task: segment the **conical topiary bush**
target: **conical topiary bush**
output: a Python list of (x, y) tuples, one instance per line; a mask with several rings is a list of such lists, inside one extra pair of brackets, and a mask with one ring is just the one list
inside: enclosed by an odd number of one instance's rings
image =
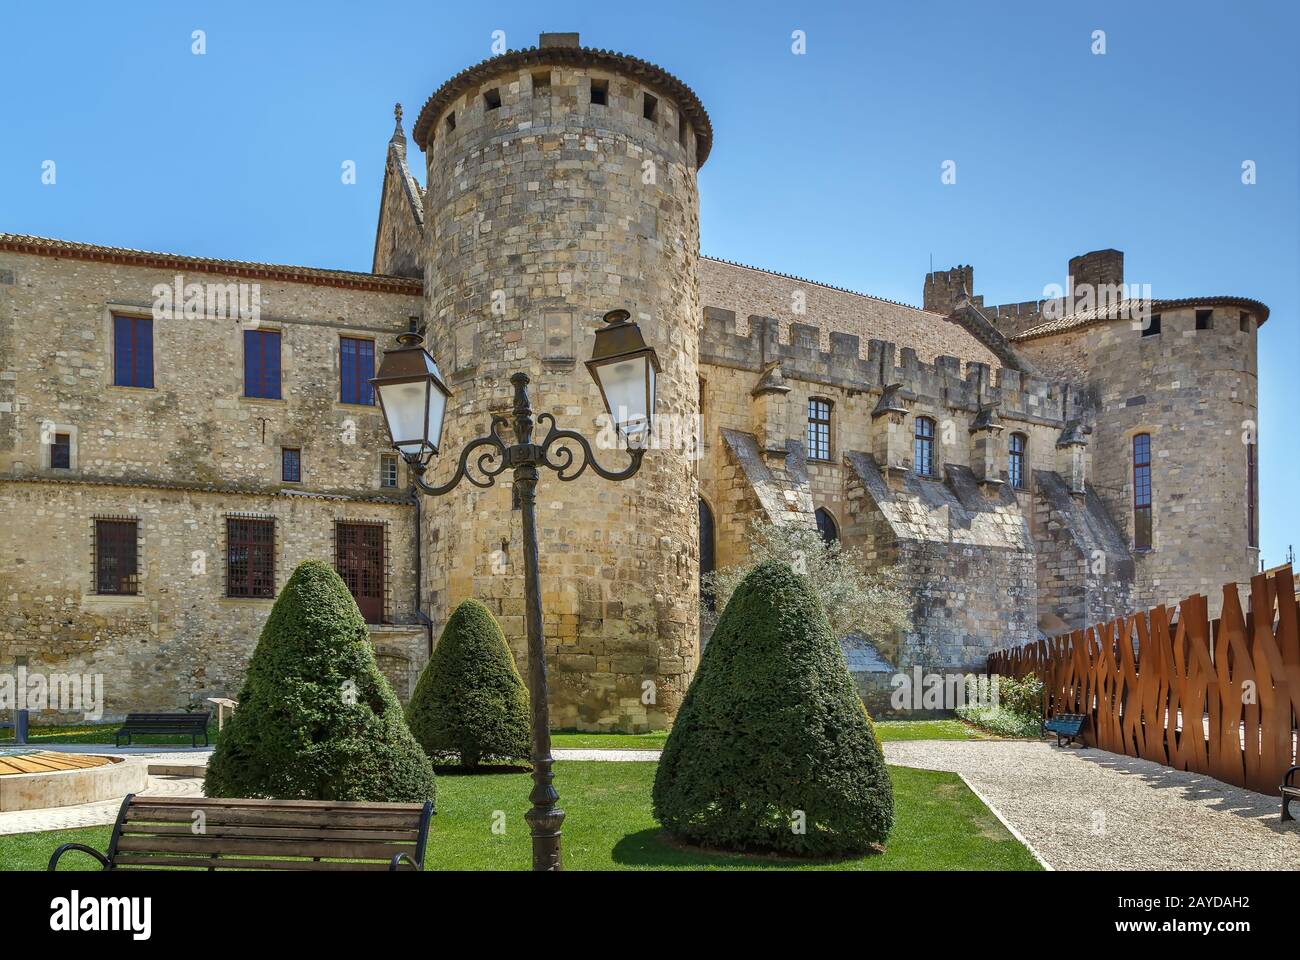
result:
[(471, 599), (462, 602), (449, 618), (433, 654), (418, 681), (407, 710), (408, 723), (415, 738), (437, 763), (453, 763), (470, 769), (484, 762), (526, 760), (530, 753), (529, 698), (500, 627), (493, 615), (481, 602)]
[(884, 842), (893, 825), (893, 793), (882, 752), (826, 616), (806, 579), (784, 564), (769, 561), (756, 567), (735, 590), (716, 627), (662, 752), (653, 789), (653, 809), (656, 819), (677, 839), (718, 848), (818, 856), (865, 852)]
[(364, 801), (422, 801), (436, 796), (433, 767), (407, 728), (400, 703), (376, 665), (366, 625), (344, 582), (327, 563), (310, 559), (299, 566), (279, 594), (254, 651), (236, 711), (223, 730), (208, 765), (204, 786), (207, 796)]

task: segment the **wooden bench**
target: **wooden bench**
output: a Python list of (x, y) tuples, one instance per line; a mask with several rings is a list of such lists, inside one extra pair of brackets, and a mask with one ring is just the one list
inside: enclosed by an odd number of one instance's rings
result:
[(1058, 746), (1065, 746), (1079, 738), (1087, 715), (1081, 714), (1060, 713), (1045, 721), (1043, 725), (1045, 731), (1056, 735)]
[(121, 746), (121, 738), (125, 735), (130, 746), (132, 735), (149, 734), (178, 734), (191, 736), (192, 746), (196, 746), (197, 737), (201, 735), (204, 739), (204, 747), (209, 745), (207, 730), (211, 716), (210, 712), (192, 713), (129, 713), (121, 728), (115, 734), (115, 746)]
[(105, 854), (78, 843), (63, 844), (54, 851), (47, 869), (54, 871), (60, 858), (69, 851), (85, 852), (101, 862), (103, 870), (195, 869), (199, 870), (322, 871), (359, 870), (396, 871), (405, 863), (408, 869), (421, 870), (433, 803), (378, 803), (331, 801), (144, 797), (128, 795), (122, 804)]
[(1300, 787), (1295, 784), (1295, 776), (1300, 770), (1300, 766), (1292, 766), (1285, 772), (1280, 789), (1282, 805), (1281, 818), (1282, 822), (1292, 821), (1297, 819), (1289, 813), (1289, 806), (1292, 800), (1300, 801)]

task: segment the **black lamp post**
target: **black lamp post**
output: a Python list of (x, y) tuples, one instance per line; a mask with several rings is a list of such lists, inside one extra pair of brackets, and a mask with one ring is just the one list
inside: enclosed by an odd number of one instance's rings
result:
[[(563, 481), (575, 480), (588, 468), (606, 480), (627, 480), (639, 471), (649, 439), (654, 407), (658, 358), (626, 310), (614, 310), (605, 315), (606, 326), (596, 332), (592, 358), (586, 365), (600, 389), (606, 408), (632, 459), (623, 471), (608, 471), (597, 462), (589, 442), (576, 431), (559, 429), (552, 414), (534, 415), (527, 392), (529, 377), (522, 371), (511, 376), (515, 396), (511, 416), (493, 415), (488, 433), (469, 442), (461, 451), (455, 472), (446, 483), (434, 487), (422, 479), (432, 457), (439, 452), (447, 402), (452, 395), (418, 333), (402, 334), (397, 349), (387, 350), (373, 383), (392, 442), (412, 471), (414, 485), (430, 497), (449, 493), (464, 479), (481, 489), (493, 486), (498, 475), (511, 468), (522, 523), (525, 578), (525, 614), (531, 708), (533, 787), (529, 798), (533, 806), (524, 816), (531, 828), (534, 871), (562, 870), (561, 827), (564, 817), (553, 782), (549, 714), (535, 510), (539, 467), (548, 467)], [(505, 426), (513, 428), (515, 442), (507, 446), (499, 433)], [(548, 425), (541, 442), (533, 442), (534, 424)]]

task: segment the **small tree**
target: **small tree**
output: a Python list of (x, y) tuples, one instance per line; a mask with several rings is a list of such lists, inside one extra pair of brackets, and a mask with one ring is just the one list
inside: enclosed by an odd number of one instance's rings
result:
[[(913, 601), (901, 584), (898, 568), (892, 566), (869, 570), (868, 561), (858, 548), (844, 546), (837, 540), (826, 542), (815, 527), (773, 523), (755, 518), (747, 535), (749, 554), (743, 563), (705, 575), (705, 590), (712, 595), (716, 610), (722, 610), (738, 585), (758, 566), (771, 561), (789, 564), (797, 572), (806, 575), (828, 617), (833, 634), (839, 639), (854, 636), (870, 642), (891, 664), (899, 660), (901, 636), (911, 627)], [(717, 613), (706, 608), (702, 612), (702, 631), (706, 633), (717, 621)]]
[(530, 752), (529, 698), (497, 620), (481, 602), (471, 599), (460, 603), (446, 624), (433, 654), (420, 677), (407, 709), (408, 722), (416, 739), (435, 762), (456, 762), (471, 769), (484, 761), (525, 760)]
[(436, 796), (433, 767), (407, 728), (400, 703), (375, 663), (368, 628), (344, 582), (326, 562), (308, 559), (297, 568), (275, 602), (249, 664), (238, 707), (220, 735), (206, 772), (204, 790), (207, 796), (364, 801), (422, 801)]
[(884, 842), (893, 824), (892, 787), (878, 740), (848, 672), (844, 656), (809, 579), (794, 572), (789, 565), (767, 560), (754, 568), (733, 591), (679, 711), (660, 760), (653, 789), (653, 814), (669, 832), (686, 841), (729, 849), (777, 851), (800, 855), (824, 855), (864, 851)]

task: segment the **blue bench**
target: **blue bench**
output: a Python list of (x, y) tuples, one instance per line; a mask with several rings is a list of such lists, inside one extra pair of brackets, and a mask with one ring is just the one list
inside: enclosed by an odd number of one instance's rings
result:
[(1057, 735), (1057, 746), (1065, 746), (1079, 738), (1087, 715), (1081, 714), (1060, 713), (1045, 721), (1043, 725), (1045, 731)]

